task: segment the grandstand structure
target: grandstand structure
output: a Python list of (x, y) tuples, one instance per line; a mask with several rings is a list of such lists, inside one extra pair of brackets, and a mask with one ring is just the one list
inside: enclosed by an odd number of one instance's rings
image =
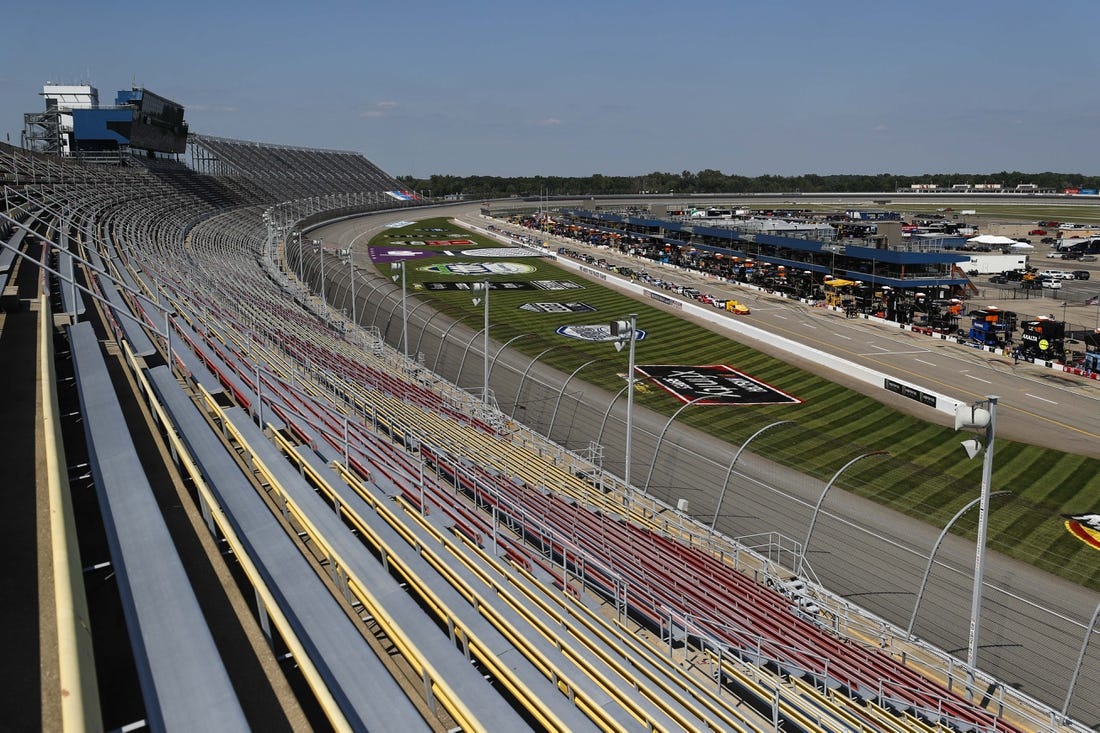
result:
[[(601, 473), (589, 462), (514, 422), (390, 347), (378, 333), (326, 308), (288, 264), (304, 255), (300, 233), (334, 218), (411, 207), (396, 181), (358, 154), (192, 136), (197, 170), (155, 160), (127, 166), (90, 166), (0, 146), (6, 332), (27, 334), (34, 347), (5, 355), (43, 374), (37, 432), (45, 446), (44, 495), (50, 522), (51, 650), (40, 696), (47, 727), (65, 730), (118, 729), (141, 722), (155, 730), (287, 729), (302, 724), (341, 730), (508, 730), (979, 731), (1086, 730), (1080, 724), (912, 639), (806, 579), (790, 584), (791, 558), (751, 550)], [(243, 609), (233, 624), (213, 610), (221, 603)], [(260, 659), (251, 668), (232, 644), (237, 638)], [(181, 502), (195, 521), (193, 538), (177, 518)], [(82, 572), (97, 560), (110, 564), (110, 578)], [(205, 566), (224, 583), (198, 582)], [(256, 686), (271, 688), (265, 696), (242, 693)], [(82, 555), (98, 547), (107, 559)]]
[(276, 201), (361, 191), (381, 192), (397, 201), (417, 200), (418, 196), (403, 190), (399, 183), (359, 153), (258, 143), (203, 135), (190, 135), (188, 141), (191, 168), (203, 174), (246, 181)]

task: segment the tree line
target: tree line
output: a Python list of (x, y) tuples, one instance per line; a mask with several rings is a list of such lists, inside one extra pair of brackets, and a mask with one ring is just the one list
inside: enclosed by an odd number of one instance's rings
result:
[(537, 176), (522, 177), (433, 175), (425, 179), (409, 175), (397, 177), (406, 189), (437, 197), (456, 195), (472, 198), (605, 195), (727, 193), (732, 194), (767, 193), (892, 192), (900, 188), (907, 189), (914, 184), (933, 184), (945, 189), (957, 184), (999, 184), (1007, 189), (1022, 184), (1033, 184), (1041, 189), (1100, 188), (1100, 177), (1051, 172), (1029, 173), (1003, 171), (998, 173), (976, 174), (957, 173), (908, 176), (889, 174), (806, 174), (795, 176), (765, 175), (752, 177), (723, 173), (717, 170), (707, 169), (696, 172), (686, 171), (679, 173), (656, 172), (637, 176), (607, 176), (600, 174), (581, 177)]

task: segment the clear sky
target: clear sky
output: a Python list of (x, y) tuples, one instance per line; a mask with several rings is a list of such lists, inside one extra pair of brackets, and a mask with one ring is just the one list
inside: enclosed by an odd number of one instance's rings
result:
[(0, 135), (18, 144), (23, 112), (42, 110), (41, 84), (91, 81), (106, 102), (133, 81), (185, 105), (192, 131), (228, 137), (359, 151), (393, 175), (626, 175), (711, 168), (737, 174), (994, 172), (1006, 170), (1100, 173), (1100, 82), (1096, 71), (1100, 36), (1099, 0), (989, 1), (720, 0), (712, 2), (587, 1), (351, 2), (225, 1), (94, 3), (57, 0), (46, 5), (12, 1), (0, 14)]

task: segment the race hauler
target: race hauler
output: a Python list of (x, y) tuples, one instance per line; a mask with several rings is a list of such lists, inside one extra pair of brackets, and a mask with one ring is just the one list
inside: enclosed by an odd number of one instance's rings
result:
[(1039, 316), (1034, 320), (1024, 321), (1019, 350), (1022, 358), (1056, 361), (1064, 358), (1064, 342), (1065, 324), (1048, 316)]
[(971, 340), (984, 346), (1003, 347), (1011, 340), (1016, 323), (1016, 313), (1008, 311), (1004, 311), (994, 306), (990, 306), (972, 313), (972, 321), (968, 336)]

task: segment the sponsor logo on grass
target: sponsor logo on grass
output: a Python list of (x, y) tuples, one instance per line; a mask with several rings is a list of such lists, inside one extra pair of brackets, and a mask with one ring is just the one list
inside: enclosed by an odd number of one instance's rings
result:
[(417, 268), (421, 271), (445, 275), (476, 276), (491, 275), (512, 275), (533, 273), (536, 269), (534, 266), (515, 262), (459, 262), (455, 263), (440, 263)]
[(368, 255), (373, 262), (384, 263), (425, 257), (436, 256), (437, 253), (426, 251), (409, 250), (385, 247), (370, 247), (368, 250)]
[(556, 280), (536, 280), (530, 281), (533, 287), (543, 290), (559, 290), (580, 289), (585, 286), (572, 281)]
[[(498, 248), (483, 248), (467, 250), (462, 251), (462, 255), (470, 257), (489, 257), (493, 258), (502, 257), (540, 257), (542, 253), (524, 248), (510, 247), (500, 247)], [(467, 241), (466, 244), (472, 244), (472, 242)]]
[[(602, 342), (618, 340), (619, 337), (611, 335), (610, 324), (597, 324), (593, 325), (564, 325), (555, 330), (560, 335), (581, 340)], [(635, 330), (635, 340), (641, 340), (645, 338), (646, 332), (640, 329)]]
[(543, 313), (569, 313), (590, 312), (598, 310), (594, 307), (582, 302), (529, 302), (518, 306), (522, 310)]
[(474, 244), (473, 240), (465, 239), (456, 239), (452, 240), (398, 240), (391, 243), (398, 246), (420, 247), (427, 246), (465, 246)]
[(766, 404), (801, 404), (801, 400), (737, 370), (727, 365), (687, 366), (679, 365), (645, 365), (635, 367), (640, 372), (683, 403), (693, 402), (697, 405), (725, 405), (736, 404), (743, 405)]
[[(413, 288), (417, 290), (438, 291), (456, 290), (463, 291), (472, 291), (475, 284), (481, 284), (476, 282), (436, 282), (414, 283)], [(538, 288), (531, 282), (503, 281), (505, 282), (490, 281), (490, 290), (533, 290)]]
[(1066, 529), (1075, 537), (1094, 549), (1100, 550), (1100, 514), (1063, 515)]
[[(545, 290), (549, 291), (560, 290), (579, 289), (584, 286), (570, 281), (546, 280), (536, 280), (532, 281), (490, 281), (490, 290)], [(413, 284), (413, 288), (419, 290), (439, 291), (452, 290), (471, 290), (474, 283), (468, 282), (426, 282)]]

